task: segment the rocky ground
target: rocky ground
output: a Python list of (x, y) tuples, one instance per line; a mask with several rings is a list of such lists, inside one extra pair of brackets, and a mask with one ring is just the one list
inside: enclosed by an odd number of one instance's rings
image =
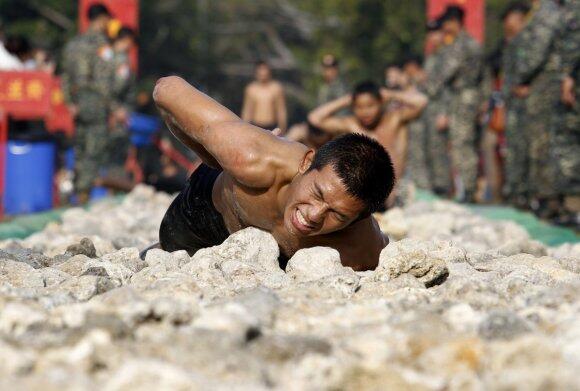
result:
[(298, 251), (283, 272), (277, 265), (278, 248), (271, 235), (252, 228), (236, 233), (220, 246), (200, 251), (192, 259), (184, 252), (151, 251), (142, 262), (137, 251), (156, 239), (157, 227), (171, 198), (140, 186), (120, 204), (103, 202), (86, 211), (74, 208), (65, 213), (62, 224), (54, 224), (25, 240), (0, 242), (0, 389), (71, 389), (120, 390), (149, 388), (175, 390), (187, 389), (412, 390), (569, 390), (580, 389), (580, 245), (548, 248), (530, 239), (524, 230), (511, 222), (490, 222), (451, 202), (418, 203), (378, 216), (382, 228), (395, 240), (381, 253), (380, 266), (374, 271), (359, 273), (341, 266), (338, 252), (324, 247)]

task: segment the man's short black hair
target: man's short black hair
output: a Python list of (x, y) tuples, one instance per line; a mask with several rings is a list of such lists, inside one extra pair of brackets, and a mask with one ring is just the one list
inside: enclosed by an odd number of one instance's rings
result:
[(463, 25), (465, 16), (465, 12), (463, 8), (459, 6), (455, 5), (451, 5), (447, 7), (447, 8), (441, 19), (442, 19), (442, 22), (453, 20), (455, 20), (459, 22)]
[(403, 67), (410, 64), (414, 63), (419, 66), (422, 66), (423, 62), (423, 58), (421, 55), (410, 53), (411, 54), (407, 54), (403, 60), (402, 65), (403, 63)]
[(271, 69), (271, 67), (269, 63), (265, 60), (257, 60), (255, 64), (255, 68), (257, 68), (261, 66), (265, 66)]
[(510, 14), (515, 13), (521, 13), (519, 14), (526, 15), (530, 10), (530, 6), (526, 3), (521, 1), (517, 1), (510, 4), (509, 4), (502, 14), (501, 17), (502, 21), (506, 19)]
[(327, 54), (323, 56), (321, 63), (323, 67), (328, 67), (335, 68), (339, 66), (339, 62), (338, 58), (331, 54)]
[(352, 97), (353, 101), (359, 95), (367, 93), (373, 95), (376, 99), (383, 100), (380, 92), (380, 88), (378, 84), (372, 81), (365, 81), (356, 85), (353, 91)]
[(320, 170), (330, 164), (346, 188), (348, 193), (364, 203), (365, 209), (361, 215), (367, 215), (383, 209), (387, 198), (394, 186), (395, 178), (393, 165), (390, 156), (380, 143), (364, 135), (355, 133), (345, 135), (328, 142), (318, 149), (309, 170)]
[(129, 27), (125, 26), (124, 26), (119, 29), (119, 30), (115, 39), (118, 40), (125, 38), (130, 38), (134, 41), (138, 40), (137, 39), (137, 36), (135, 30)]
[(112, 16), (109, 10), (105, 5), (100, 3), (97, 3), (90, 6), (87, 12), (87, 16), (89, 20), (89, 21), (93, 21), (98, 18), (102, 16), (106, 16), (110, 17)]

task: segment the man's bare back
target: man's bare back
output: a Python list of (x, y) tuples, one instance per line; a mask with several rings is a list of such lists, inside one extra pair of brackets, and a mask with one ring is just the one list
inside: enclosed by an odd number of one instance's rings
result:
[[(291, 256), (301, 247), (328, 246), (339, 250), (343, 264), (360, 271), (376, 267), (380, 251), (388, 243), (371, 214), (392, 189), (393, 175), (390, 160), (383, 148), (362, 136), (354, 136), (335, 147), (344, 152), (354, 143), (359, 143), (359, 148), (366, 148), (371, 158), (359, 157), (357, 169), (372, 170), (366, 167), (375, 162), (375, 171), (369, 171), (366, 183), (349, 188), (333, 167), (338, 163), (323, 163), (324, 156), (316, 156), (314, 151), (301, 144), (280, 138), (268, 131), (241, 121), (237, 116), (177, 77), (170, 77), (159, 80), (154, 93), (154, 98), (173, 133), (201, 156), (205, 164), (223, 171), (216, 178), (212, 190), (211, 201), (223, 219), (229, 233), (251, 226), (270, 232), (277, 241), (284, 255)], [(358, 197), (353, 194), (370, 186), (377, 188)], [(344, 160), (350, 162), (358, 159), (354, 155)], [(372, 183), (375, 176), (378, 184)]]

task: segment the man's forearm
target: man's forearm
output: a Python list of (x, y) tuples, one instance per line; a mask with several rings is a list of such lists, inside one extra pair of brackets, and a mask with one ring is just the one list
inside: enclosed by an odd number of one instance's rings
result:
[(351, 104), (352, 98), (349, 94), (342, 97), (337, 99), (336, 99), (321, 106), (313, 110), (308, 116), (308, 120), (311, 124), (315, 126), (319, 126), (324, 120), (330, 117), (335, 113), (342, 109), (346, 108)]
[(191, 138), (194, 141), (203, 144), (203, 134), (205, 129), (212, 125), (225, 122), (241, 120), (238, 116), (208, 96), (199, 91), (190, 85), (184, 80), (175, 76), (160, 78), (155, 87), (153, 94), (154, 101), (158, 107), (170, 114), (184, 134)]
[(410, 106), (419, 107), (417, 108), (424, 107), (428, 103), (428, 99), (426, 95), (416, 90), (411, 91), (388, 91), (388, 96), (389, 98)]

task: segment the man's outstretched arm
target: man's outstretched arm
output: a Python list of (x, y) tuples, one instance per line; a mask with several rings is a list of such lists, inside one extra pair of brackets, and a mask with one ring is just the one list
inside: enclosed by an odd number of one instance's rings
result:
[(406, 91), (395, 91), (384, 88), (380, 90), (382, 96), (385, 101), (394, 100), (403, 103), (404, 106), (398, 111), (401, 121), (404, 123), (408, 122), (418, 117), (425, 108), (428, 103), (428, 97), (417, 90), (413, 89)]
[(340, 110), (350, 106), (352, 99), (351, 95), (346, 95), (330, 102), (326, 103), (311, 111), (308, 117), (308, 122), (313, 126), (329, 134), (342, 134), (351, 132), (349, 125), (343, 117), (334, 116), (334, 114)]
[(218, 162), (221, 167), (239, 181), (249, 186), (256, 187), (268, 186), (275, 180), (276, 170), (271, 169), (278, 154), (271, 152), (289, 147), (290, 143), (278, 138), (267, 131), (244, 122), (236, 115), (225, 107), (196, 89), (184, 80), (175, 76), (161, 78), (157, 83), (153, 95), (155, 102), (160, 109), (169, 114), (188, 142), (187, 145), (199, 144)]

